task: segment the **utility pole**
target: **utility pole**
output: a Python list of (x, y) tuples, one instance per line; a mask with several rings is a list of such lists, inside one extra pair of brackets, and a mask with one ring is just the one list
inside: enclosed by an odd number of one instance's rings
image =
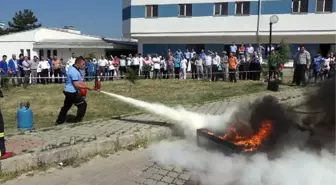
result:
[(257, 25), (256, 40), (259, 47), (260, 44), (260, 23), (261, 9), (261, 0), (258, 0), (258, 14), (257, 21)]

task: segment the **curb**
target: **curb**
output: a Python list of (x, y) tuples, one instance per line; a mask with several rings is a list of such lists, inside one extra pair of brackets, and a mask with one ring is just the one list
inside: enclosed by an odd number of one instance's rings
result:
[(3, 173), (11, 173), (15, 172), (26, 171), (42, 165), (51, 164), (71, 159), (80, 158), (84, 158), (88, 156), (97, 154), (99, 153), (115, 151), (121, 149), (134, 145), (140, 140), (147, 140), (151, 141), (166, 138), (172, 136), (172, 130), (168, 127), (162, 127), (155, 130), (139, 133), (127, 135), (122, 135), (115, 137), (100, 139), (98, 139), (89, 143), (83, 143), (65, 147), (43, 152), (31, 153), (20, 155), (0, 161), (1, 165), (0, 172)]

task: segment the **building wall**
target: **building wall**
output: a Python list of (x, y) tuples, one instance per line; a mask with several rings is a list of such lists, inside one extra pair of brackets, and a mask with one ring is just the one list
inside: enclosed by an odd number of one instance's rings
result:
[[(0, 55), (6, 55), (10, 58), (14, 53), (18, 56), (21, 52), (22, 49), (25, 56), (28, 56), (30, 50), (30, 57), (39, 56), (39, 49), (35, 49), (33, 46), (34, 43), (39, 41), (51, 39), (57, 39), (61, 40), (64, 39), (68, 39), (72, 40), (73, 39), (98, 40), (102, 40), (100, 38), (96, 37), (89, 36), (69, 33), (45, 28), (36, 29), (17, 33), (0, 36)], [(45, 48), (44, 51), (44, 56), (47, 56), (47, 50), (51, 50), (51, 55), (53, 54), (53, 50), (57, 50), (57, 53), (60, 58), (69, 58), (74, 51), (78, 56), (87, 54), (90, 52), (94, 52), (98, 57), (105, 53), (105, 49), (63, 49)]]
[[(30, 50), (30, 57), (39, 56), (39, 53), (40, 49), (37, 49), (33, 48), (33, 42), (21, 42), (1, 43), (0, 41), (0, 55), (7, 55), (10, 59), (13, 53), (14, 54), (18, 56), (21, 52), (21, 49), (25, 50), (24, 51), (23, 55), (28, 56), (28, 54), (27, 50)], [(53, 51), (56, 50), (58, 58), (64, 58), (62, 59), (66, 60), (71, 57), (72, 53), (75, 53), (77, 57), (78, 56), (85, 56), (89, 54), (90, 53), (94, 53), (98, 59), (101, 55), (105, 55), (105, 49), (60, 49), (46, 48), (41, 50), (43, 50), (43, 56), (47, 57), (47, 51), (50, 50), (51, 56), (53, 55)]]
[(8, 58), (12, 58), (10, 57), (14, 54), (18, 56), (21, 52), (21, 48), (24, 52), (24, 55), (28, 55), (27, 49), (28, 50), (29, 50), (31, 54), (31, 56), (38, 55), (38, 53), (33, 48), (33, 43), (35, 42), (23, 41), (19, 41), (17, 42), (0, 42), (0, 55), (7, 55)]
[[(164, 0), (155, 1), (151, 0), (132, 0), (131, 5), (123, 8), (123, 18), (124, 24), (130, 26), (123, 26), (124, 33), (136, 38), (158, 36), (158, 37), (173, 36), (204, 36), (243, 35), (256, 35), (258, 16), (258, 1), (254, 0), (250, 1), (250, 15), (244, 16), (235, 16), (235, 1), (229, 0), (180, 0), (178, 1)], [(316, 13), (316, 0), (309, 0), (309, 4), (308, 13), (300, 14), (292, 14), (292, 0), (263, 0), (261, 8), (260, 27), (260, 35), (268, 35), (269, 29), (269, 19), (272, 14), (277, 14), (279, 17), (279, 22), (273, 26), (274, 35), (307, 35), (307, 33), (316, 35), (321, 33), (326, 34), (336, 35), (336, 7), (336, 0), (333, 0), (333, 13)], [(178, 4), (192, 3), (193, 7), (193, 16), (189, 17), (178, 17)], [(214, 4), (220, 2), (229, 2), (228, 9), (228, 16), (213, 16), (214, 8)], [(145, 5), (149, 5), (154, 4), (158, 5), (158, 18), (145, 18)], [(328, 22), (331, 24), (324, 24)]]
[[(86, 56), (90, 53), (94, 53), (96, 58), (99, 59), (101, 55), (104, 55), (105, 57), (105, 49), (70, 49), (57, 49), (57, 54), (59, 58), (63, 58), (63, 60), (68, 60), (72, 55), (72, 53), (75, 53), (76, 56)], [(47, 50), (49, 49), (44, 49), (44, 52), (47, 53)]]

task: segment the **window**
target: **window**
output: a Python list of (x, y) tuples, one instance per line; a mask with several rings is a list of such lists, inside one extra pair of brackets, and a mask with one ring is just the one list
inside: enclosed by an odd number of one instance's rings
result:
[(57, 50), (53, 50), (53, 56), (57, 56)]
[(249, 15), (250, 13), (250, 2), (237, 2), (236, 5), (236, 15)]
[(308, 0), (292, 0), (292, 12), (295, 13), (308, 13)]
[(158, 5), (147, 5), (145, 6), (146, 12), (146, 16), (147, 18), (152, 17), (158, 17)]
[(20, 49), (20, 54), (23, 54), (24, 56), (24, 49)]
[(45, 50), (41, 49), (39, 51), (39, 58), (42, 59), (40, 58), (44, 56), (44, 51)]
[(27, 56), (30, 60), (31, 56), (31, 52), (30, 49), (28, 49), (26, 50), (27, 54)]
[(228, 3), (215, 3), (214, 6), (214, 15), (228, 15)]
[(51, 50), (47, 50), (47, 58), (50, 59), (51, 57)]
[(317, 0), (316, 3), (316, 12), (332, 12), (333, 0)]
[(179, 16), (192, 16), (192, 4), (180, 4), (179, 7)]

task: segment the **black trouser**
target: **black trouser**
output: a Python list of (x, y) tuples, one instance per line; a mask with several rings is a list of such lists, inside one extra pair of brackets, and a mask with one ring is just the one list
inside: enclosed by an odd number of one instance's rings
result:
[(306, 80), (305, 73), (306, 75), (307, 65), (305, 64), (297, 64), (295, 70), (295, 72), (293, 72), (297, 74), (294, 74), (295, 77), (296, 86), (297, 84), (298, 86), (301, 85), (302, 82), (302, 85), (306, 85)]
[(178, 79), (180, 78), (180, 67), (175, 67), (174, 70), (175, 74), (175, 78)]
[(31, 71), (29, 70), (24, 70), (24, 81), (23, 86), (26, 87), (27, 87), (29, 83), (29, 79)]
[(102, 82), (105, 78), (105, 66), (99, 66), (98, 71), (98, 76), (100, 76)]
[(153, 74), (153, 79), (161, 78), (159, 76), (159, 71), (161, 70), (157, 69), (154, 69)]
[(114, 74), (115, 70), (113, 69), (114, 70), (109, 70), (108, 75), (108, 80), (112, 80), (112, 82), (114, 78)]
[(214, 81), (216, 80), (217, 81), (219, 77), (217, 76), (219, 76), (218, 72), (219, 74), (218, 70), (218, 66), (216, 65), (212, 65), (212, 73), (211, 80)]
[(198, 78), (197, 75), (197, 68), (196, 64), (191, 64), (191, 67), (192, 79), (197, 79)]
[(62, 74), (61, 69), (54, 69), (54, 73), (55, 83), (62, 83)]
[[(48, 80), (47, 81), (47, 82), (52, 83), (53, 77), (52, 79), (53, 73), (54, 75), (52, 68), (50, 71), (50, 76)], [(48, 78), (48, 73), (47, 76)]]
[(0, 148), (1, 154), (0, 156), (6, 153), (5, 141), (4, 134), (4, 125), (3, 116), (1, 110), (0, 111)]
[(126, 73), (126, 66), (121, 66), (119, 67), (120, 77), (123, 79)]
[(65, 122), (68, 111), (69, 111), (73, 104), (76, 106), (77, 106), (77, 114), (75, 120), (77, 122), (82, 121), (85, 115), (87, 107), (87, 104), (83, 97), (77, 92), (73, 93), (67, 92), (64, 91), (65, 98), (63, 107), (61, 109), (57, 120), (57, 124), (61, 124)]
[(313, 67), (313, 70), (312, 68), (310, 72), (312, 73), (309, 75), (309, 80), (314, 77), (314, 80), (315, 84), (318, 78), (318, 69), (315, 68), (317, 67)]
[(236, 69), (229, 69), (229, 78), (230, 82), (237, 82), (236, 77)]
[(167, 79), (168, 78), (167, 74), (167, 70), (166, 70), (163, 68), (160, 69), (161, 77), (163, 79)]
[(132, 65), (131, 67), (134, 71), (137, 77), (139, 74), (139, 65)]
[(48, 83), (48, 78), (47, 80), (48, 76), (48, 69), (42, 69), (40, 74), (41, 78), (41, 80), (42, 84), (46, 84), (47, 81)]
[(142, 72), (144, 73), (144, 78), (147, 79), (147, 78), (150, 79), (150, 71), (146, 70)]
[(277, 75), (276, 71), (276, 67), (274, 66), (270, 66), (270, 74), (269, 72), (270, 77), (275, 79), (276, 77), (276, 73)]
[(246, 73), (244, 69), (244, 64), (239, 65), (239, 69), (238, 67), (239, 71), (239, 80), (245, 80), (246, 78)]
[(261, 67), (259, 63), (251, 63), (250, 66), (250, 72), (251, 70), (250, 75), (250, 79), (256, 81), (260, 80), (260, 73)]

